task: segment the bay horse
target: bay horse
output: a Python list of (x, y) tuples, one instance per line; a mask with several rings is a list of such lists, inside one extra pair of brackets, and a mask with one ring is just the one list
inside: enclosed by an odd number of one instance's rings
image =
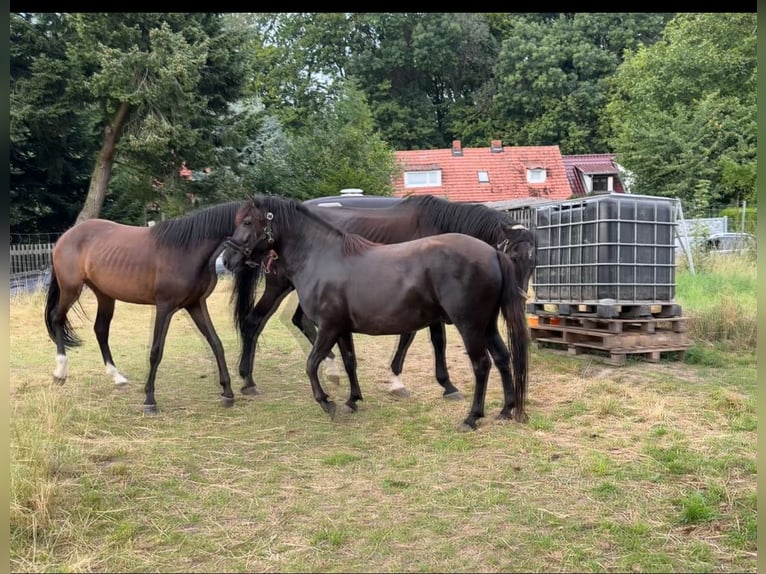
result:
[[(379, 243), (398, 243), (418, 238), (452, 232), (462, 233), (473, 236), (507, 253), (515, 263), (523, 291), (527, 291), (530, 278), (536, 265), (536, 238), (534, 233), (519, 223), (513, 221), (504, 213), (484, 205), (453, 202), (430, 195), (399, 199), (389, 198), (392, 204), (382, 207), (324, 207), (312, 205), (322, 200), (309, 200), (303, 203), (311, 212), (344, 231), (357, 234)], [(254, 357), (257, 340), (267, 321), (294, 287), (281, 268), (280, 263), (272, 258), (265, 264), (265, 288), (257, 303), (253, 305), (256, 276), (252, 268), (242, 267), (235, 274), (232, 296), (235, 320), (243, 342), (238, 372), (244, 381), (243, 394), (255, 394), (259, 393), (253, 379)], [(434, 351), (436, 381), (443, 387), (443, 397), (450, 399), (461, 399), (462, 395), (449, 378), (445, 355), (446, 341), (444, 322), (438, 321), (428, 326)], [(391, 374), (388, 391), (397, 396), (406, 396), (410, 393), (400, 379), (406, 354), (415, 336), (415, 331), (401, 335), (391, 363)], [(313, 345), (316, 335), (315, 325), (305, 318), (300, 301), (292, 317), (292, 321)], [(331, 379), (337, 381), (338, 373), (331, 350), (325, 362), (327, 373)], [(257, 264), (250, 256), (248, 264), (252, 267)]]
[[(446, 233), (394, 244), (381, 244), (339, 229), (296, 200), (273, 196), (256, 196), (237, 213), (238, 226), (226, 244), (222, 257), (228, 268), (236, 272), (252, 254), (272, 252), (278, 257), (285, 274), (296, 290), (305, 314), (317, 325), (317, 335), (307, 361), (306, 369), (314, 397), (324, 411), (334, 418), (336, 406), (323, 389), (317, 375), (320, 363), (337, 342), (350, 384), (350, 393), (344, 407), (353, 413), (362, 397), (356, 373), (356, 361), (352, 334), (383, 335), (411, 333), (440, 321), (452, 322), (460, 334), (474, 371), (475, 383), (472, 406), (460, 430), (476, 430), (478, 420), (484, 416), (484, 405), (491, 355), (500, 372), (504, 394), (504, 406), (497, 417), (526, 422), (525, 403), (529, 337), (526, 324), (524, 296), (517, 266), (505, 253), (474, 237), (457, 233)], [(506, 321), (510, 351), (497, 330), (500, 312)], [(259, 267), (253, 267), (253, 273), (259, 277)]]
[(223, 243), (235, 229), (235, 215), (244, 202), (236, 201), (204, 208), (185, 216), (165, 220), (148, 227), (126, 225), (103, 219), (89, 219), (73, 226), (58, 239), (52, 253), (52, 267), (45, 307), (45, 321), (48, 332), (57, 349), (54, 381), (63, 384), (68, 376), (67, 348), (78, 346), (82, 341), (72, 328), (67, 313), (78, 300), (84, 286), (89, 287), (96, 296), (98, 306), (94, 329), (107, 373), (118, 387), (128, 382), (115, 365), (109, 345), (109, 332), (116, 300), (135, 304), (154, 305), (156, 309), (149, 362), (150, 366), (145, 388), (144, 410), (147, 414), (156, 413), (155, 380), (171, 318), (179, 309), (185, 309), (212, 349), (218, 367), (220, 383), (223, 388), (221, 402), (228, 407), (234, 399), (223, 347), (209, 316), (206, 300), (216, 286), (215, 258), (223, 248)]

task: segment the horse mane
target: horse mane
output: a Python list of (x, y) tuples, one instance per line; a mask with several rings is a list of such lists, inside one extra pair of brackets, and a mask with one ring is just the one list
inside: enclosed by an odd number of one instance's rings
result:
[[(343, 231), (318, 216), (296, 199), (284, 197), (263, 195), (254, 197), (254, 203), (274, 214), (274, 225), (277, 230), (280, 226), (289, 227), (302, 224), (302, 218), (307, 218), (316, 224), (321, 229), (320, 233), (331, 236), (343, 241), (342, 250), (343, 255), (357, 255), (377, 244), (359, 235)], [(303, 231), (308, 234), (309, 242), (311, 239), (310, 234), (317, 233), (314, 226), (304, 227)]]
[(232, 233), (235, 227), (235, 216), (239, 208), (243, 205), (243, 201), (233, 201), (199, 209), (189, 214), (165, 220), (158, 223), (150, 228), (150, 232), (157, 242), (162, 246), (178, 248), (188, 248), (210, 239), (219, 239)]
[(511, 223), (507, 215), (502, 212), (480, 204), (476, 204), (453, 202), (430, 195), (406, 197), (399, 205), (403, 208), (410, 206), (418, 207), (419, 213), (419, 224), (423, 226), (431, 226), (443, 233), (462, 233), (473, 236), (490, 243), (496, 243), (504, 239), (503, 226)]

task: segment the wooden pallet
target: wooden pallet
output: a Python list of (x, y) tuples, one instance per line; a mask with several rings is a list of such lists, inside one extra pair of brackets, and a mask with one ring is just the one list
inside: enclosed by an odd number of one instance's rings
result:
[(663, 353), (682, 353), (692, 345), (687, 338), (685, 318), (632, 320), (579, 318), (547, 315), (538, 317), (538, 325), (530, 325), (530, 335), (536, 347), (541, 348), (552, 346), (566, 349), (569, 355), (577, 355), (585, 353), (596, 355), (605, 354), (608, 363), (616, 365), (625, 364), (628, 354), (641, 356), (652, 362), (658, 361)]
[(579, 316), (566, 316), (544, 313), (537, 316), (537, 325), (541, 328), (558, 327), (581, 328), (590, 331), (601, 331), (616, 334), (627, 332), (654, 333), (660, 331), (687, 332), (687, 317), (623, 319), (607, 319), (599, 317)]
[(619, 366), (626, 364), (628, 357), (639, 357), (649, 362), (659, 362), (663, 356), (675, 355), (681, 358), (691, 344), (675, 347), (641, 348), (628, 348), (604, 349), (594, 345), (565, 343), (559, 340), (542, 338), (538, 338), (533, 343), (536, 348), (553, 349), (563, 349), (569, 356), (583, 356), (592, 357), (607, 364)]
[(667, 318), (680, 317), (682, 313), (680, 305), (673, 303), (631, 303), (627, 302), (613, 303), (582, 303), (562, 302), (552, 303), (548, 302), (532, 301), (527, 304), (527, 312), (531, 314), (540, 315), (547, 313), (562, 316), (584, 317), (610, 319), (653, 318)]

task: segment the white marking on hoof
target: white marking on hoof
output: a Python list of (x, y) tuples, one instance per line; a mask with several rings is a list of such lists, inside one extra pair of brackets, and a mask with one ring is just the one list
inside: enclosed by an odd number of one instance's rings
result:
[(115, 385), (125, 385), (128, 381), (117, 369), (113, 364), (107, 362), (106, 367), (106, 373), (113, 378)]
[(393, 393), (401, 389), (405, 388), (405, 385), (403, 384), (398, 376), (392, 373), (390, 379), (388, 391)]
[(325, 373), (328, 377), (332, 377), (339, 378), (340, 373), (338, 369), (337, 364), (334, 358), (329, 357), (324, 359), (324, 363)]
[(52, 375), (57, 379), (62, 381), (66, 379), (68, 375), (68, 359), (67, 355), (60, 355), (56, 354), (56, 361), (57, 365)]

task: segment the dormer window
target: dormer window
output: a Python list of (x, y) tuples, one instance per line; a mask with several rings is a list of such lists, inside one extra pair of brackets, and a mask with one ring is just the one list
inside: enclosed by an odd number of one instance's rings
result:
[(431, 170), (409, 171), (404, 172), (404, 184), (406, 188), (429, 187), (437, 187), (441, 186), (441, 170), (438, 169)]
[(546, 182), (547, 171), (545, 168), (527, 168), (527, 182), (531, 184), (537, 184)]
[(489, 173), (486, 171), (479, 171), (477, 172), (478, 178), (478, 182), (481, 183), (489, 183)]

